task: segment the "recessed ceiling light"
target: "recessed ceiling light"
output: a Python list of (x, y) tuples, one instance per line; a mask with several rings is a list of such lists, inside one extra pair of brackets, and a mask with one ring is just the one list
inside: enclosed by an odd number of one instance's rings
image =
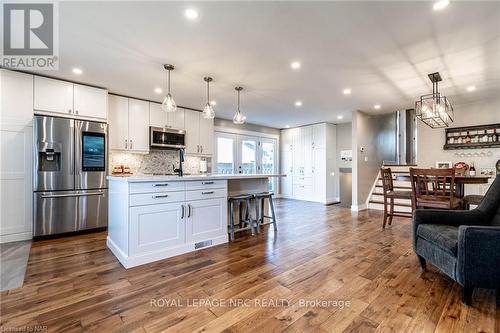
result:
[(449, 5), (450, 1), (451, 0), (440, 0), (436, 2), (435, 2), (433, 6), (433, 9), (436, 10), (441, 10), (445, 8)]
[(190, 8), (185, 10), (185, 16), (190, 20), (196, 20), (199, 16), (199, 12), (194, 9)]
[(350, 95), (351, 93), (351, 89), (347, 89), (349, 88), (345, 89), (344, 88), (343, 93), (345, 95)]
[(80, 75), (84, 72), (79, 68), (74, 68), (73, 67), (72, 72), (77, 75)]
[(296, 101), (295, 104), (296, 107), (301, 107), (303, 105), (302, 101)]
[(160, 88), (155, 88), (154, 91), (155, 93), (160, 94), (162, 93), (162, 89)]
[(286, 125), (285, 128), (290, 128), (290, 125)]
[(338, 116), (337, 117), (338, 121), (339, 120), (343, 119), (343, 117), (344, 116), (340, 115)]
[(300, 69), (301, 67), (301, 63), (298, 61), (293, 61), (290, 66), (291, 66), (292, 69)]
[(374, 104), (374, 109), (376, 109), (377, 110), (381, 108), (381, 105), (377, 104), (375, 106)]
[(210, 101), (210, 105), (215, 106), (217, 104), (215, 100), (211, 100), (213, 101)]
[(473, 85), (469, 86), (465, 89), (469, 92), (472, 92), (476, 90), (476, 87)]

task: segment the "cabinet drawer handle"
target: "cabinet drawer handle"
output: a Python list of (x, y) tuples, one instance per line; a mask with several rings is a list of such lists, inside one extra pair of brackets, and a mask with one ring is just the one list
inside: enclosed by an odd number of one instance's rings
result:
[(158, 187), (164, 187), (170, 185), (167, 183), (156, 183), (151, 186)]
[(206, 181), (201, 183), (203, 184), (201, 185), (210, 185), (215, 183), (212, 181)]
[(202, 195), (214, 194), (214, 191), (208, 191), (206, 192), (202, 192)]
[(155, 195), (151, 197), (155, 199), (163, 198), (167, 198), (169, 196), (166, 194), (164, 195)]

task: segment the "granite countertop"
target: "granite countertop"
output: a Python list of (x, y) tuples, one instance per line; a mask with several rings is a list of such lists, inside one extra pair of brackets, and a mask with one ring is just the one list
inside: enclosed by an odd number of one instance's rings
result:
[(136, 174), (127, 176), (121, 175), (115, 175), (107, 176), (107, 179), (111, 181), (132, 182), (143, 182), (166, 181), (184, 181), (207, 180), (227, 180), (250, 179), (254, 179), (274, 177), (284, 177), (287, 175), (281, 174), (208, 174), (186, 175), (181, 177), (174, 175), (163, 175), (141, 174)]

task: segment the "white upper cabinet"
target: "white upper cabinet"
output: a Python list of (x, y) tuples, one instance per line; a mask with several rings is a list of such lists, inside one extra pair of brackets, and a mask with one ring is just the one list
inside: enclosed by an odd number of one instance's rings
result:
[(109, 144), (110, 150), (127, 150), (129, 145), (128, 140), (128, 98), (114, 95), (109, 95), (108, 100), (109, 111), (108, 115), (109, 137)]
[(167, 124), (169, 128), (176, 129), (184, 130), (185, 128), (185, 113), (184, 109), (182, 109), (178, 108), (175, 112), (167, 113)]
[(151, 102), (150, 101), (149, 106), (150, 126), (155, 127), (168, 127), (167, 113), (161, 109), (161, 104), (157, 103), (153, 103)]
[(200, 123), (200, 133), (199, 137), (200, 143), (199, 142), (200, 148), (200, 153), (206, 155), (212, 155), (214, 151), (214, 119), (206, 119), (202, 117), (202, 113), (199, 113)]
[(191, 154), (200, 154), (200, 112), (187, 110), (185, 112), (185, 129), (186, 131), (185, 138), (186, 150), (185, 148), (186, 153)]
[(33, 117), (33, 75), (2, 69), (0, 69), (0, 123), (15, 123), (15, 124), (31, 126)]
[(113, 95), (109, 95), (109, 142), (110, 150), (123, 150), (142, 153), (149, 153), (149, 125), (150, 121), (149, 110), (149, 102)]
[(73, 83), (58, 80), (35, 76), (34, 81), (34, 109), (38, 111), (52, 112), (55, 113), (71, 115), (73, 114)]
[(107, 119), (107, 90), (81, 85), (75, 84), (74, 87), (74, 114), (78, 116), (82, 116), (92, 118), (103, 119), (103, 120)]
[(107, 120), (107, 90), (73, 83), (59, 80), (35, 76), (34, 79), (34, 110), (47, 113), (53, 113), (59, 115), (74, 117), (88, 118), (100, 120)]
[(184, 130), (185, 126), (185, 113), (183, 109), (179, 108), (174, 112), (167, 113), (161, 109), (161, 104), (157, 103), (149, 102), (150, 122), (150, 126), (157, 127), (164, 127), (168, 128)]
[(141, 152), (149, 152), (149, 102), (133, 99), (129, 99), (129, 120), (128, 124), (129, 142), (129, 150)]
[(312, 143), (313, 149), (325, 149), (326, 147), (326, 124), (324, 123), (320, 123), (322, 124), (317, 124), (312, 126)]

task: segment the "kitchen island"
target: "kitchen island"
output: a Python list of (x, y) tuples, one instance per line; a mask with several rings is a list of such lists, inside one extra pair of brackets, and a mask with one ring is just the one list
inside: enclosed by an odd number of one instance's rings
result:
[(216, 175), (203, 175), (173, 176), (135, 175), (126, 177), (120, 176), (107, 176), (109, 189), (108, 226), (107, 246), (126, 269), (199, 249), (228, 242), (227, 227), (228, 214), (227, 207), (227, 196), (244, 193), (254, 193), (268, 191), (268, 177), (282, 177), (277, 174), (270, 175), (254, 174)]

